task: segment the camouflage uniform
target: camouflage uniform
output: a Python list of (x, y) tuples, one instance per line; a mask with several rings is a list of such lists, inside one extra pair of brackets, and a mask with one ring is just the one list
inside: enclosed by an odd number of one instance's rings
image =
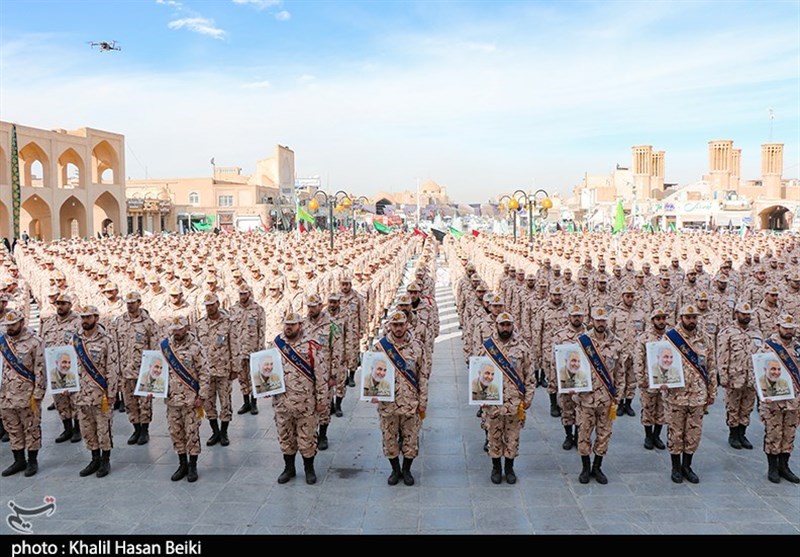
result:
[(651, 292), (651, 297), (653, 308), (660, 308), (664, 309), (667, 315), (667, 326), (671, 327), (676, 324), (677, 312), (680, 306), (678, 304), (678, 293), (671, 284), (667, 289), (663, 287), (660, 282)]
[(230, 314), (232, 342), (231, 346), (233, 357), (233, 371), (238, 373), (239, 384), (242, 395), (247, 403), (252, 393), (252, 388), (249, 370), (249, 354), (264, 350), (265, 344), (266, 314), (264, 308), (252, 299), (252, 293), (247, 305), (243, 305), (238, 301), (231, 309)]
[(199, 384), (199, 389), (197, 393), (179, 377), (175, 369), (170, 369), (168, 395), (166, 403), (168, 428), (175, 452), (179, 455), (187, 455), (197, 457), (201, 451), (199, 438), (200, 420), (200, 409), (197, 405), (197, 399), (204, 401), (209, 400), (210, 384), (209, 366), (204, 347), (192, 332), (188, 332), (182, 341), (177, 341), (171, 333), (168, 339), (171, 350), (186, 369)]
[(0, 414), (5, 429), (9, 436), (12, 451), (38, 451), (41, 447), (41, 403), (46, 391), (46, 376), (44, 366), (44, 344), (42, 339), (27, 327), (23, 327), (19, 335), (15, 338), (3, 332), (10, 348), (16, 356), (18, 361), (26, 367), (34, 376), (33, 382), (24, 378), (14, 371), (7, 361), (3, 361), (2, 372), (2, 383), (0, 387)]
[[(81, 326), (81, 319), (75, 312), (71, 311), (64, 317), (54, 314), (42, 321), (40, 333), (46, 347), (54, 347), (72, 344), (72, 336)], [(78, 419), (77, 407), (75, 403), (77, 393), (60, 393), (53, 396), (59, 416), (62, 421)]]
[(535, 322), (532, 349), (534, 369), (544, 369), (548, 384), (547, 389), (551, 399), (551, 405), (554, 404), (558, 388), (555, 368), (551, 356), (553, 350), (555, 333), (568, 325), (568, 307), (563, 301), (557, 305), (551, 299), (540, 308)]
[[(790, 400), (772, 401), (762, 401), (759, 406), (759, 414), (765, 427), (764, 444), (764, 452), (768, 455), (787, 455), (793, 452), (797, 427), (800, 420), (800, 385), (794, 383), (795, 398)], [(768, 337), (772, 342), (782, 345), (798, 367), (800, 367), (800, 341), (794, 340), (785, 341), (777, 332)], [(761, 347), (760, 352), (774, 352), (765, 344)]]
[[(94, 382), (79, 359), (80, 379), (80, 390), (77, 394), (76, 403), (79, 413), (81, 431), (87, 448), (91, 451), (110, 451), (113, 447), (111, 426), (114, 413), (110, 407), (117, 395), (120, 372), (117, 344), (104, 328), (97, 324), (95, 333), (90, 338), (81, 327), (76, 334), (83, 341), (87, 354), (100, 374), (105, 378), (108, 389), (104, 390)], [(108, 409), (103, 412), (103, 398)]]
[(647, 343), (665, 340), (665, 334), (659, 334), (651, 325), (647, 331), (639, 336), (637, 342), (638, 352), (634, 360), (634, 370), (640, 389), (641, 415), (641, 422), (643, 426), (648, 427), (663, 426), (666, 422), (664, 396), (659, 388), (650, 388), (646, 347)]
[[(232, 408), (231, 397), (232, 387), (231, 383), (232, 379), (239, 370), (233, 371), (234, 358), (233, 343), (234, 325), (227, 311), (220, 309), (217, 319), (212, 319), (206, 315), (199, 319), (195, 327), (195, 332), (198, 340), (205, 350), (209, 371), (209, 387), (208, 396), (204, 398), (204, 408), (206, 416), (210, 421), (219, 418), (224, 424), (230, 422), (232, 418)], [(220, 410), (217, 414), (217, 399), (219, 400)]]
[[(634, 305), (629, 308), (621, 301), (612, 312), (609, 327), (622, 342), (625, 364), (621, 381), (616, 386), (621, 399), (625, 399), (625, 410), (630, 409), (631, 402), (635, 395), (637, 382), (634, 367), (634, 357), (637, 337), (644, 332), (646, 323), (645, 313)], [(624, 286), (622, 292), (628, 289)]]
[(357, 367), (359, 362), (360, 344), (362, 338), (366, 332), (367, 324), (367, 307), (364, 298), (355, 289), (351, 289), (347, 295), (341, 292), (340, 304), (342, 308), (347, 314), (346, 321), (346, 325), (349, 329), (347, 337), (348, 344), (345, 348), (345, 357), (348, 370), (352, 373)]
[(338, 399), (338, 404), (341, 405), (341, 399), (345, 398), (346, 390), (347, 371), (345, 357), (345, 347), (347, 344), (347, 337), (348, 329), (346, 326), (346, 315), (339, 306), (334, 314), (329, 306), (326, 310), (331, 321), (336, 326), (339, 346), (341, 351), (339, 358), (335, 358), (331, 363), (331, 377), (335, 380), (334, 395)]
[(719, 377), (719, 383), (724, 389), (724, 399), (726, 410), (726, 423), (729, 428), (746, 427), (750, 424), (750, 415), (753, 409), (756, 397), (752, 355), (759, 351), (763, 343), (761, 331), (752, 322), (747, 328), (743, 328), (735, 319), (733, 323), (720, 332), (716, 346), (717, 362)]
[[(304, 322), (304, 333), (309, 339), (313, 339), (318, 345), (318, 352), (322, 357), (315, 361), (315, 371), (318, 380), (326, 380), (328, 384), (327, 395), (328, 406), (330, 407), (335, 395), (337, 383), (343, 374), (344, 366), (344, 342), (345, 338), (342, 329), (342, 325), (332, 318), (326, 310), (322, 310), (315, 320), (308, 315)], [(319, 425), (328, 425), (330, 421), (330, 411), (325, 411), (319, 417)]]
[[(561, 420), (562, 426), (572, 428), (576, 423), (576, 406), (571, 394), (560, 394), (558, 398), (561, 411)], [(552, 344), (555, 346), (561, 344), (577, 343), (579, 336), (587, 332), (586, 326), (582, 323), (580, 327), (576, 328), (570, 323), (557, 331), (554, 336)], [(555, 370), (554, 353), (552, 349), (548, 354), (544, 355), (550, 360), (550, 364)]]
[(158, 342), (160, 335), (159, 327), (146, 310), (140, 308), (138, 316), (133, 318), (127, 311), (114, 320), (112, 330), (119, 348), (120, 385), (129, 422), (135, 426), (139, 424), (148, 424), (152, 422), (152, 399), (148, 397), (135, 396), (134, 393), (142, 361), (142, 351), (158, 349)]

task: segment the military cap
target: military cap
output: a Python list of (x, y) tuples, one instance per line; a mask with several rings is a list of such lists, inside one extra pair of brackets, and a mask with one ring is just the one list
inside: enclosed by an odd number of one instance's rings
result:
[(624, 283), (620, 291), (621, 294), (635, 294), (636, 289), (635, 288), (633, 284), (627, 282), (625, 283)]
[(339, 292), (332, 291), (332, 292), (328, 294), (328, 300), (331, 301), (338, 301), (342, 298)]
[(3, 324), (8, 325), (24, 320), (24, 314), (20, 311), (16, 309), (9, 309), (3, 318)]
[(741, 302), (735, 306), (734, 311), (739, 313), (746, 314), (751, 314), (755, 311), (753, 307), (750, 303), (745, 302)]
[(173, 331), (178, 330), (189, 326), (188, 318), (185, 316), (174, 316), (169, 319), (169, 323), (168, 330)]
[(696, 316), (700, 313), (696, 305), (692, 304), (686, 304), (680, 308), (679, 315), (682, 316)]
[(352, 283), (352, 277), (348, 274), (343, 274), (340, 279), (340, 283)]
[(785, 313), (779, 317), (778, 322), (778, 326), (789, 329), (798, 327), (798, 321), (791, 314)]
[(714, 280), (721, 283), (726, 283), (730, 282), (726, 275), (720, 273), (716, 275)]
[(528, 281), (532, 280), (536, 280), (536, 278), (535, 274), (531, 271), (530, 271), (525, 274), (525, 280)]
[(79, 314), (82, 317), (97, 315), (100, 313), (97, 307), (93, 305), (85, 305), (80, 307)]
[(118, 290), (118, 287), (116, 283), (109, 281), (104, 285), (103, 290), (104, 292), (115, 291), (113, 290)]
[(232, 271), (232, 276), (235, 277), (241, 277), (242, 275), (241, 271), (237, 268)]
[(477, 272), (471, 276), (470, 280), (474, 282), (479, 282), (481, 279)]
[(496, 323), (513, 323), (513, 318), (510, 313), (506, 312), (503, 312), (498, 315), (496, 319)]
[[(287, 280), (290, 281), (299, 281), (300, 279), (299, 275), (297, 272), (293, 271), (287, 274)], [(343, 283), (344, 281), (344, 277), (341, 279)]]
[(283, 319), (283, 324), (295, 324), (302, 323), (303, 320), (299, 313), (295, 312), (288, 312)]
[(388, 323), (392, 324), (401, 323), (407, 323), (407, 317), (405, 313), (401, 311), (393, 311), (389, 318)]
[(0, 301), (4, 301), (6, 302), (10, 301), (11, 297), (10, 295), (5, 292), (0, 291)]
[(481, 300), (486, 303), (491, 303), (491, 302), (494, 298), (494, 294), (490, 292), (486, 292)]
[(56, 280), (63, 280), (66, 278), (65, 277), (64, 273), (60, 271), (56, 271), (53, 275), (53, 278)]
[(575, 315), (585, 315), (585, 312), (582, 306), (578, 305), (579, 304), (575, 304), (571, 306), (570, 305), (569, 314), (570, 316)]
[(466, 271), (475, 271), (475, 265), (472, 263), (468, 263), (466, 266)]
[(655, 307), (651, 312), (650, 317), (652, 319), (656, 317), (668, 317), (667, 313), (663, 308), (659, 307)]
[(216, 294), (212, 292), (207, 292), (203, 297), (203, 304), (206, 305), (211, 305), (219, 302), (219, 300)]
[(410, 283), (407, 287), (407, 291), (410, 292), (420, 292), (421, 288), (419, 284), (415, 281)]
[(424, 275), (425, 271), (425, 269), (421, 267), (419, 267), (415, 270), (415, 274), (418, 275)]
[(478, 292), (485, 292), (489, 291), (489, 288), (487, 284), (483, 281), (482, 281), (477, 285), (476, 290)]
[(485, 296), (490, 296), (489, 303), (492, 305), (504, 305), (504, 302), (502, 298), (499, 294), (495, 294), (489, 293)]
[(73, 302), (72, 296), (69, 293), (65, 292), (63, 293), (58, 293), (55, 301), (56, 303), (60, 302), (71, 303)]
[(634, 277), (637, 278), (644, 278), (644, 272), (641, 270), (639, 270), (634, 273)]
[(596, 307), (591, 309), (591, 318), (595, 320), (609, 320), (609, 312), (603, 307)]
[(177, 295), (182, 294), (182, 289), (180, 285), (178, 284), (174, 284), (173, 286), (172, 284), (168, 290), (168, 294), (171, 295)]
[(191, 272), (189, 271), (183, 271), (180, 275), (180, 279), (185, 280), (192, 280), (193, 276)]
[(606, 283), (608, 282), (608, 278), (605, 276), (604, 275), (600, 275), (597, 280), (598, 283)]
[(319, 295), (313, 293), (308, 295), (307, 294), (305, 302), (307, 306), (314, 306), (322, 304), (322, 301)]
[(137, 291), (133, 291), (126, 294), (124, 300), (126, 303), (130, 303), (140, 301), (142, 300), (140, 293)]
[(403, 305), (411, 305), (412, 303), (411, 297), (407, 294), (403, 294), (398, 297), (397, 304), (398, 306)]
[(214, 283), (218, 282), (218, 281), (217, 277), (213, 274), (208, 274), (205, 279), (205, 282), (208, 283)]
[(252, 288), (247, 283), (243, 283), (239, 286), (238, 291), (240, 293), (252, 293)]
[(559, 285), (551, 285), (549, 289), (549, 294), (554, 295), (563, 295), (563, 288)]
[(764, 293), (767, 294), (772, 294), (779, 295), (780, 291), (777, 285), (773, 284), (770, 284), (765, 288)]
[(509, 269), (511, 268), (511, 264), (507, 262), (503, 264), (503, 268), (505, 269)]

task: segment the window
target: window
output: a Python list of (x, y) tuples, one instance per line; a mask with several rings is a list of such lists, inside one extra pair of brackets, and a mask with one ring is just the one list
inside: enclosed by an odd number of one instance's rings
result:
[(189, 195), (189, 204), (196, 205), (200, 204), (199, 203), (199, 194), (196, 192), (190, 192)]
[(218, 206), (223, 207), (232, 207), (233, 205), (233, 195), (220, 195), (218, 198)]

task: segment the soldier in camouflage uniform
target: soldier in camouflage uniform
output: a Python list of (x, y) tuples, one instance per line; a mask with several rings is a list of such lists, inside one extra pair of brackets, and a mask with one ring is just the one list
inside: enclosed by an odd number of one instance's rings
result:
[(679, 307), (677, 302), (678, 294), (675, 288), (671, 285), (671, 276), (665, 273), (659, 274), (658, 284), (650, 291), (653, 308), (658, 307), (663, 309), (668, 315), (668, 327), (674, 326), (677, 312)]
[[(173, 446), (179, 460), (179, 467), (171, 477), (171, 481), (179, 481), (186, 476), (188, 482), (194, 482), (198, 479), (197, 462), (201, 449), (199, 434), (204, 402), (209, 399), (210, 374), (205, 350), (195, 335), (190, 330), (190, 319), (186, 316), (176, 316), (170, 320), (168, 327), (169, 336), (160, 342), (161, 350), (170, 366), (168, 396), (166, 403), (168, 427)], [(170, 355), (174, 355), (175, 360), (171, 361)]]
[(659, 388), (650, 388), (646, 343), (664, 340), (667, 329), (668, 314), (661, 308), (654, 308), (650, 315), (651, 326), (637, 338), (638, 352), (634, 358), (634, 372), (640, 388), (641, 420), (645, 433), (644, 448), (648, 450), (655, 448), (662, 450), (666, 448), (660, 437), (661, 432), (666, 421), (665, 413), (664, 396)]
[(782, 308), (779, 302), (781, 291), (776, 284), (771, 284), (764, 289), (764, 299), (755, 308), (755, 313), (756, 327), (761, 331), (764, 336), (768, 336), (777, 330), (777, 322), (779, 317), (782, 312)]
[[(561, 393), (559, 397), (559, 404), (561, 411), (561, 422), (565, 432), (565, 439), (561, 446), (565, 450), (569, 450), (578, 445), (578, 428), (576, 424), (576, 407), (571, 394)], [(577, 304), (569, 306), (569, 324), (556, 331), (553, 341), (553, 346), (577, 342), (578, 337), (587, 331), (584, 322), (585, 312), (582, 306)], [(542, 356), (554, 360), (554, 351)], [(554, 361), (551, 364), (555, 370), (556, 365)]]
[(241, 415), (249, 412), (254, 415), (258, 413), (256, 402), (252, 394), (252, 387), (249, 369), (249, 354), (263, 350), (265, 346), (266, 324), (266, 314), (264, 308), (253, 300), (252, 288), (244, 283), (238, 290), (239, 301), (231, 307), (230, 318), (232, 329), (233, 371), (238, 374), (240, 390), (243, 398), (243, 405), (238, 409), (237, 414)]
[(543, 369), (547, 380), (547, 386), (550, 402), (550, 415), (557, 418), (561, 416), (561, 409), (558, 405), (558, 384), (553, 360), (550, 356), (553, 350), (553, 341), (556, 332), (569, 323), (568, 305), (564, 303), (562, 290), (561, 286), (552, 286), (550, 290), (550, 300), (540, 308), (533, 325), (533, 342), (532, 347), (534, 364), (534, 369)]
[(340, 300), (340, 295), (338, 291), (331, 291), (328, 296), (328, 302), (326, 310), (333, 324), (336, 324), (336, 334), (341, 337), (340, 343), (342, 352), (340, 358), (331, 362), (331, 368), (330, 373), (335, 385), (331, 390), (333, 391), (333, 413), (338, 417), (343, 417), (343, 413), (341, 405), (346, 394), (346, 390), (347, 372), (344, 351), (347, 344), (347, 328), (345, 323), (346, 315), (341, 309)]
[(347, 385), (355, 388), (354, 373), (359, 364), (360, 346), (361, 337), (367, 332), (368, 319), (366, 301), (361, 295), (352, 288), (352, 280), (350, 276), (344, 274), (340, 280), (340, 302), (342, 309), (347, 314), (346, 323), (349, 330), (346, 338), (348, 343), (345, 347), (345, 358), (348, 371)]
[(622, 381), (617, 387), (621, 396), (621, 403), (617, 410), (617, 415), (635, 416), (635, 412), (631, 406), (636, 390), (636, 379), (634, 370), (633, 357), (636, 348), (636, 338), (645, 331), (645, 312), (635, 306), (635, 290), (633, 284), (625, 283), (618, 288), (621, 300), (611, 314), (610, 328), (621, 341), (626, 357), (626, 362)]
[(3, 332), (0, 336), (0, 343), (3, 362), (0, 386), (0, 412), (6, 432), (9, 436), (14, 462), (1, 473), (5, 477), (24, 471), (26, 478), (35, 475), (38, 470), (38, 453), (41, 447), (41, 405), (46, 389), (46, 377), (44, 369), (44, 341), (30, 329), (25, 326), (25, 318), (21, 311), (11, 309), (3, 317)]

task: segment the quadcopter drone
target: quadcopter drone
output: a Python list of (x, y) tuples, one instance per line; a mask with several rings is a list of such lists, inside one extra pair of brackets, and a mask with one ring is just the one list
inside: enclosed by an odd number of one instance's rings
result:
[(88, 42), (92, 48), (98, 47), (101, 52), (116, 51), (122, 51), (121, 46), (117, 45), (116, 41), (101, 41), (97, 42)]

